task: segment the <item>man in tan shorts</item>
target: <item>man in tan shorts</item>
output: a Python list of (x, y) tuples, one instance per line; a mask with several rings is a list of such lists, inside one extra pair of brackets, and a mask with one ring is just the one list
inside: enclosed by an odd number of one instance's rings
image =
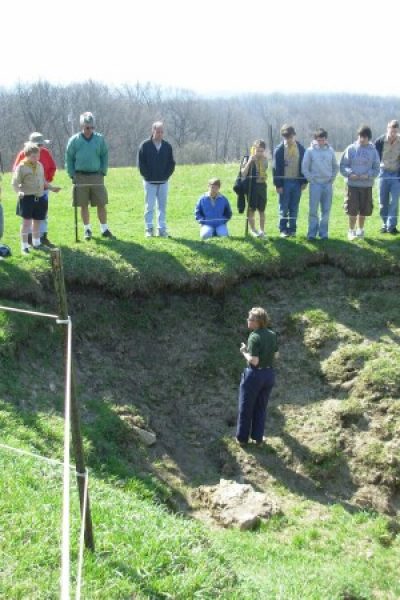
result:
[(104, 183), (104, 177), (107, 173), (108, 167), (108, 149), (103, 136), (95, 131), (95, 122), (93, 114), (85, 111), (80, 117), (81, 132), (76, 134), (69, 139), (66, 150), (65, 167), (74, 184), (73, 199), (73, 206), (80, 206), (84, 228), (84, 238), (89, 241), (92, 237), (92, 227), (90, 223), (89, 205), (97, 208), (97, 213), (100, 224), (102, 238), (114, 238), (107, 224), (107, 211), (108, 195)]

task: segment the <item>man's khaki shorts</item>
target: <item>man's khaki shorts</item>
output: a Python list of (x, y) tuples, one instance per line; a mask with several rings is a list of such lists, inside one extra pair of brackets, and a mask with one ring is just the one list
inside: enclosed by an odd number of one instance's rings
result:
[(76, 173), (75, 176), (75, 182), (73, 188), (73, 197), (72, 206), (87, 207), (90, 205), (96, 207), (104, 207), (108, 202), (108, 195), (106, 187), (104, 185), (104, 175), (97, 173), (90, 174)]

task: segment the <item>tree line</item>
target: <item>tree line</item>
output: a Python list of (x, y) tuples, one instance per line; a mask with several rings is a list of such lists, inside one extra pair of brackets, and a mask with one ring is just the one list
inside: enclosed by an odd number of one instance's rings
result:
[(274, 146), (280, 141), (280, 127), (284, 122), (294, 124), (299, 141), (307, 146), (314, 130), (322, 126), (328, 131), (330, 144), (339, 152), (356, 138), (356, 131), (360, 124), (369, 124), (375, 137), (385, 132), (388, 120), (399, 118), (400, 98), (346, 94), (303, 93), (299, 94), (265, 94), (243, 93), (228, 97), (204, 97), (187, 90), (163, 88), (153, 83), (124, 84), (116, 87), (89, 80), (83, 83), (56, 85), (43, 80), (28, 85), (21, 83), (10, 89), (0, 89), (0, 148), (5, 169), (9, 169), (15, 156), (32, 131), (39, 131), (52, 141), (51, 149), (59, 166), (63, 166), (65, 149), (68, 137), (79, 130), (79, 115), (88, 109), (96, 115), (97, 130), (105, 135), (109, 148), (110, 166), (134, 166), (139, 144), (149, 136), (152, 121), (161, 120), (165, 121), (166, 137), (173, 146), (176, 159), (179, 164), (230, 162), (239, 160), (256, 138), (264, 138), (269, 144), (268, 133), (271, 127)]

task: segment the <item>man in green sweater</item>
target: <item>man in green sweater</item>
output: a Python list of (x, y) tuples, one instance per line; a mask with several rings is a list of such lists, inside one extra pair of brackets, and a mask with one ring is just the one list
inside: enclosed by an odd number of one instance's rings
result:
[(114, 238), (108, 227), (106, 206), (108, 202), (108, 195), (104, 183), (104, 177), (107, 173), (108, 167), (108, 149), (103, 136), (95, 131), (95, 122), (94, 115), (90, 112), (85, 112), (80, 117), (81, 132), (74, 135), (68, 141), (65, 158), (65, 167), (73, 182), (73, 206), (80, 206), (84, 228), (84, 238), (89, 241), (92, 237), (92, 230), (89, 213), (89, 205), (97, 207), (97, 212), (100, 224), (102, 238)]

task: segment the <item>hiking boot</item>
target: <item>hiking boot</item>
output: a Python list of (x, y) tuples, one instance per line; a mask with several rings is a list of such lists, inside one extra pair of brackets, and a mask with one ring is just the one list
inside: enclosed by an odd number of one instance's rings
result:
[(22, 255), (26, 255), (30, 253), (30, 252), (29, 248), (23, 248), (21, 251)]
[(386, 227), (387, 226), (383, 226), (382, 228), (381, 226), (380, 232), (381, 234), (385, 234), (389, 232), (388, 231)]
[(116, 239), (114, 235), (113, 235), (109, 229), (108, 229), (103, 232), (102, 233), (102, 237), (110, 239)]
[(388, 230), (388, 234), (389, 233), (393, 235), (395, 235), (399, 233), (398, 229), (395, 227), (390, 230)]
[(90, 229), (86, 229), (88, 230), (85, 230), (84, 235), (84, 239), (88, 241), (90, 241), (92, 238), (92, 231)]
[(159, 230), (158, 232), (158, 236), (161, 237), (165, 238), (169, 238), (170, 236), (167, 230)]
[(40, 244), (46, 246), (50, 248), (54, 248), (55, 246), (48, 238), (47, 233), (44, 233), (40, 238)]

